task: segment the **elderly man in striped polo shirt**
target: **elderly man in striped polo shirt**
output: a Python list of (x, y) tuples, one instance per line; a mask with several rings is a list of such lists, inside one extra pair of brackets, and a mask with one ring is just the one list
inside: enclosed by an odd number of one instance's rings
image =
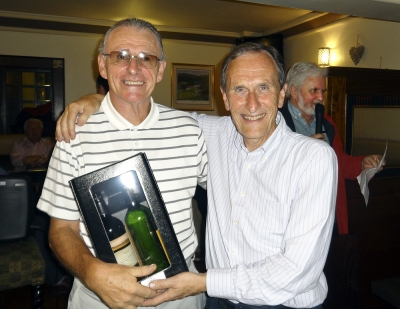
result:
[[(51, 224), (49, 234), (50, 245), (60, 261), (75, 277), (69, 300), (69, 309), (108, 308), (137, 308), (148, 298), (156, 296), (156, 291), (137, 282), (137, 278), (151, 274), (156, 270), (155, 265), (140, 267), (129, 267), (122, 265), (104, 263), (95, 257), (91, 242), (67, 181), (73, 178), (101, 168), (129, 157), (139, 152), (145, 152), (149, 161), (168, 211), (183, 254), (191, 271), (196, 272), (192, 260), (197, 244), (197, 239), (192, 218), (191, 201), (197, 184), (205, 185), (207, 173), (207, 158), (204, 137), (196, 121), (186, 113), (154, 103), (151, 96), (155, 86), (162, 78), (166, 64), (160, 35), (150, 23), (136, 18), (130, 18), (119, 22), (108, 30), (99, 49), (98, 61), (100, 74), (108, 80), (110, 90), (102, 102), (100, 110), (92, 115), (84, 129), (77, 128), (76, 139), (70, 143), (58, 142), (50, 162), (42, 195), (37, 207), (51, 216)], [(158, 307), (164, 309), (203, 309), (205, 300), (204, 293), (190, 297), (165, 303)]]

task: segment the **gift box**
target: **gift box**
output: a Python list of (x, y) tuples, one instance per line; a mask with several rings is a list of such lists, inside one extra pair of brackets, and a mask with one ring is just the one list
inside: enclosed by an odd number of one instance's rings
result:
[(188, 269), (163, 200), (145, 153), (140, 153), (127, 159), (71, 180), (70, 184), (94, 248), (97, 257), (105, 262), (122, 264), (130, 266), (157, 264), (157, 269), (154, 274), (146, 278), (141, 278), (141, 283), (146, 286), (151, 280), (168, 278)]

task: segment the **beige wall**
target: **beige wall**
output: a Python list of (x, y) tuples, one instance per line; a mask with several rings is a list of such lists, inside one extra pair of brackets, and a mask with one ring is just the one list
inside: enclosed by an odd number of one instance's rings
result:
[[(359, 43), (365, 46), (365, 52), (357, 67), (372, 68), (379, 68), (400, 69), (400, 41), (396, 39), (400, 32), (400, 23), (387, 22), (357, 18), (347, 18), (330, 25), (285, 39), (284, 43), (285, 63), (287, 68), (297, 61), (316, 61), (318, 48), (322, 46), (332, 47), (332, 66), (342, 66), (355, 67), (349, 56), (349, 49), (357, 44), (357, 35), (359, 35)], [(101, 39), (101, 35), (64, 33), (42, 33), (2, 29), (0, 33), (0, 54), (8, 55), (52, 57), (65, 58), (65, 73), (66, 105), (83, 95), (95, 91), (95, 78), (97, 71), (96, 49)], [(226, 115), (219, 89), (219, 75), (222, 58), (230, 51), (231, 45), (205, 44), (192, 42), (165, 40), (164, 47), (167, 60), (167, 65), (163, 80), (158, 84), (154, 93), (154, 101), (171, 107), (171, 63), (216, 65), (215, 88), (216, 105), (214, 111), (206, 113), (221, 115)]]
[[(299, 61), (308, 61), (317, 62), (318, 47), (326, 46), (331, 48), (331, 66), (338, 66), (351, 67), (393, 69), (400, 70), (400, 41), (397, 39), (400, 34), (400, 23), (388, 22), (358, 18), (347, 18), (340, 21), (336, 22), (324, 27), (284, 39), (284, 50), (285, 64), (287, 68)], [(355, 47), (357, 43), (357, 35), (359, 35), (359, 43), (365, 47), (364, 55), (356, 67), (349, 56), (349, 51), (351, 47)]]
[[(95, 92), (95, 78), (97, 75), (97, 47), (102, 37), (101, 35), (88, 34), (42, 33), (4, 30), (0, 30), (0, 54), (9, 55), (65, 58), (65, 79), (66, 105), (85, 94)], [(216, 66), (216, 83), (215, 96), (217, 104), (213, 112), (207, 113), (223, 115), (227, 113), (223, 107), (222, 98), (219, 89), (219, 77), (220, 65), (223, 58), (229, 51), (231, 46), (214, 44), (184, 43), (177, 41), (173, 41), (165, 40), (164, 45), (166, 57), (168, 62), (163, 80), (158, 84), (153, 96), (156, 102), (169, 106), (171, 106), (171, 63), (203, 64)]]

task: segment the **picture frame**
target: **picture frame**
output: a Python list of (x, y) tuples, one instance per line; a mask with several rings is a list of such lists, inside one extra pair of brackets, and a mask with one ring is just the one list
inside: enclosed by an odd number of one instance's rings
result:
[(210, 111), (214, 110), (214, 103), (215, 99), (214, 94), (214, 79), (215, 65), (210, 65), (188, 64), (172, 63), (171, 82), (171, 92), (172, 98), (171, 102), (173, 108), (181, 110), (194, 111)]

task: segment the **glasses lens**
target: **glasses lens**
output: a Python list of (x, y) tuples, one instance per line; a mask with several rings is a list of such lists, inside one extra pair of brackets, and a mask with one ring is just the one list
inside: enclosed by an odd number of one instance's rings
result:
[(131, 55), (126, 51), (112, 51), (110, 54), (110, 62), (113, 63), (122, 63), (129, 62)]
[(146, 66), (147, 67), (155, 67), (157, 64), (158, 59), (156, 56), (152, 55), (144, 54), (145, 53), (141, 53), (137, 55), (138, 62), (142, 65)]
[(138, 65), (142, 65), (146, 67), (156, 67), (157, 65), (158, 59), (156, 56), (143, 53), (141, 53), (136, 56), (131, 55), (129, 52), (130, 51), (126, 51), (122, 50), (124, 51), (114, 51), (110, 52), (109, 56), (110, 58), (110, 63), (115, 64), (124, 64), (129, 63), (132, 58), (136, 58), (137, 60)]

